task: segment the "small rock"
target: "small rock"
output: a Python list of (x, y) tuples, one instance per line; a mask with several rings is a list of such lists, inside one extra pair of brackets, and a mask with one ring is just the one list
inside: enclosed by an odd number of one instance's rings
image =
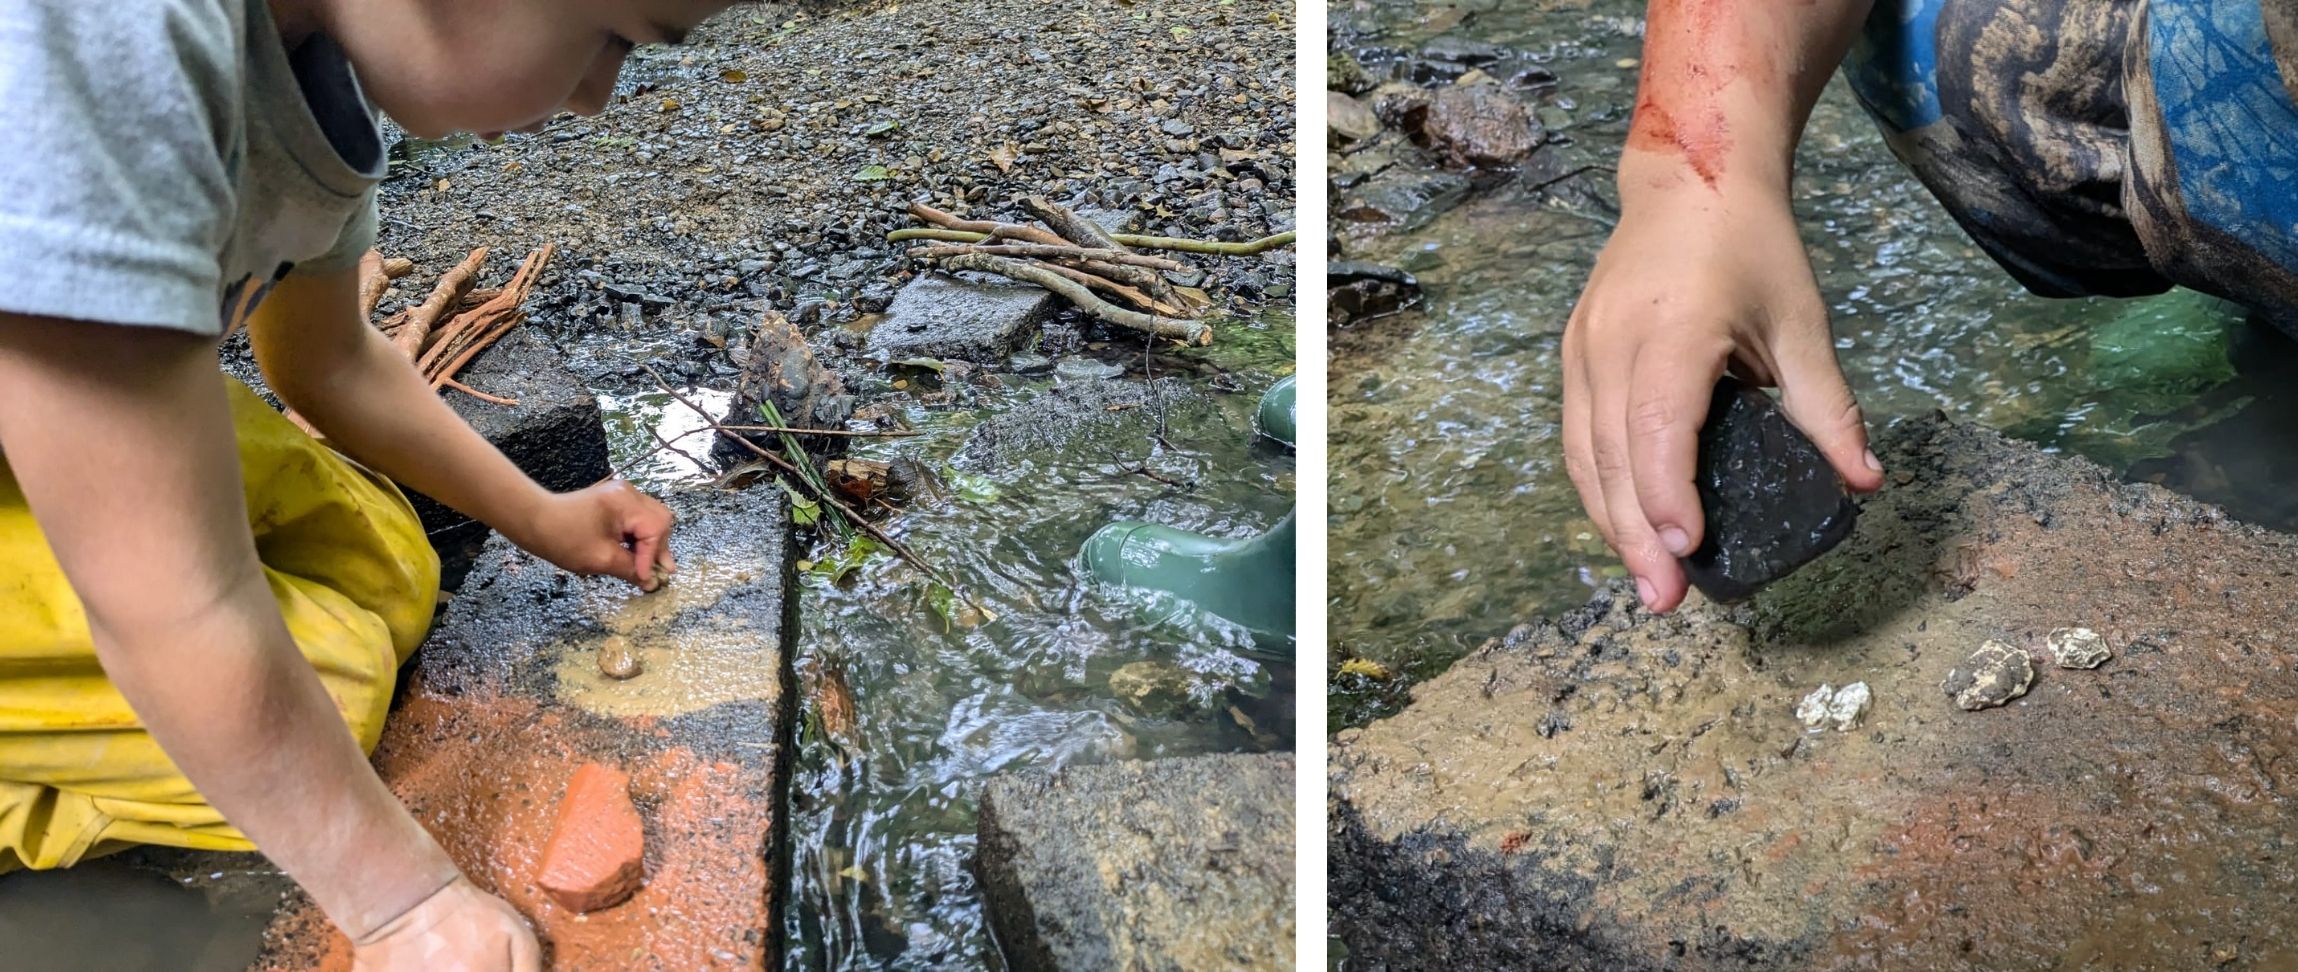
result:
[(1007, 362), (1008, 370), (1018, 374), (1042, 374), (1052, 372), (1056, 366), (1055, 362), (1047, 356), (1031, 352), (1022, 352), (1012, 355)]
[(1830, 684), (1824, 684), (1800, 701), (1795, 710), (1796, 717), (1807, 729), (1819, 730), (1827, 721), (1829, 707), (1834, 695), (1834, 687)]
[(625, 637), (609, 636), (598, 650), (598, 663), (601, 673), (616, 680), (627, 680), (643, 673), (644, 667), (640, 655)]
[(1109, 684), (1110, 691), (1129, 708), (1146, 717), (1173, 719), (1186, 717), (1198, 709), (1199, 703), (1193, 691), (1193, 680), (1186, 670), (1169, 661), (1145, 660), (1126, 664), (1111, 674)]
[(1848, 684), (1837, 691), (1827, 710), (1828, 721), (1839, 731), (1848, 731), (1859, 726), (1872, 700), (1871, 691), (1863, 681)]
[(1441, 89), (1420, 108), (1405, 108), (1401, 127), (1432, 151), (1444, 156), (1453, 164), (1482, 168), (1511, 167), (1532, 154), (1538, 143), (1534, 124), (1526, 107), (1507, 92), (1489, 84)]
[(1381, 129), (1380, 121), (1370, 108), (1356, 98), (1339, 91), (1328, 91), (1328, 144), (1337, 145), (1363, 140), (1378, 134)]
[(1830, 550), (1852, 532), (1858, 509), (1836, 473), (1813, 443), (1789, 421), (1770, 395), (1727, 376), (1716, 385), (1708, 416), (1700, 432), (1695, 480), (1705, 520), (1701, 545), (1681, 561), (1691, 582), (1711, 599), (1728, 602), (1745, 598)]
[(1838, 689), (1826, 684), (1805, 697), (1796, 708), (1796, 717), (1806, 728), (1817, 731), (1831, 726), (1838, 731), (1849, 731), (1859, 725), (1872, 700), (1871, 692), (1864, 682), (1855, 682)]
[(643, 875), (644, 832), (642, 823), (629, 795), (629, 777), (621, 771), (591, 762), (579, 768), (570, 781), (553, 831), (545, 848), (536, 883), (559, 905), (582, 914), (621, 904), (639, 889)]
[(1981, 648), (1953, 670), (1941, 684), (1942, 691), (1951, 696), (1960, 708), (1973, 711), (2002, 705), (2028, 692), (2035, 675), (2032, 661), (2024, 650), (1998, 640), (1988, 640)]
[(2059, 667), (2073, 669), (2094, 669), (2113, 656), (2112, 650), (2098, 633), (2086, 627), (2056, 628), (2047, 635), (2046, 643)]
[(1067, 356), (1057, 362), (1053, 372), (1064, 380), (1083, 381), (1102, 380), (1118, 377), (1124, 374), (1125, 367), (1085, 356)]

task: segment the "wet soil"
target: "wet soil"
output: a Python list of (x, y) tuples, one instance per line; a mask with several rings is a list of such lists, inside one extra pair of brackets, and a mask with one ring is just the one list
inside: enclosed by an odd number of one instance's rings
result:
[[(2298, 964), (2298, 875), (2286, 837), (2298, 823), (2298, 688), (2285, 636), (2298, 595), (2298, 538), (2235, 523), (2220, 510), (1976, 428), (1935, 418), (1905, 421), (1879, 438), (1891, 482), (1865, 508), (1847, 544), (1735, 609), (1697, 600), (1671, 617), (1649, 615), (1618, 582), (1580, 610), (1515, 628), (1417, 689), (1403, 714), (1337, 735), (1331, 767), (1331, 907), (1351, 967), (1613, 969), (2282, 969)], [(1940, 684), (1987, 639), (2001, 639), (2039, 662), (2032, 690), (1996, 709), (1962, 711)], [(1814, 686), (1865, 680), (1875, 698), (1855, 731), (1805, 730), (1793, 709)], [(2097, 629), (2116, 653), (2097, 671), (2051, 668), (2047, 633), (2071, 625)]]

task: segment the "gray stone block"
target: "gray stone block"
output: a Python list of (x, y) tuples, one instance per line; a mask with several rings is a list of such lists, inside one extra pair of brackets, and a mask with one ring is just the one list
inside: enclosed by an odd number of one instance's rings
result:
[(1294, 931), (1292, 754), (1223, 754), (1001, 775), (987, 781), (980, 800), (978, 865), (988, 918), (1014, 970), (1232, 970), (1292, 968)]
[(896, 359), (919, 357), (951, 358), (986, 363), (1001, 361), (1020, 347), (1031, 332), (1059, 307), (1058, 297), (1042, 288), (975, 274), (958, 275), (927, 273), (914, 279), (897, 294), (885, 317), (869, 332), (868, 347)]

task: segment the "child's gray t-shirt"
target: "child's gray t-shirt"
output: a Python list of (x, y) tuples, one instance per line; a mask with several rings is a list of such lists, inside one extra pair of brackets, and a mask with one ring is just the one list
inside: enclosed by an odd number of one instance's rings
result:
[(337, 44), (320, 35), (287, 50), (263, 0), (0, 0), (0, 311), (219, 334), (227, 313), (253, 301), (286, 272), (330, 272), (354, 266), (375, 237), (375, 191), (385, 165), (375, 120)]

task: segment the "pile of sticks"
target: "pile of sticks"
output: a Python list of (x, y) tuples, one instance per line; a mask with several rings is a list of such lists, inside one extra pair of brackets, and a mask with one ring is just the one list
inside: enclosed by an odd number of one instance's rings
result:
[[(426, 299), (374, 323), (435, 389), (450, 388), (496, 404), (515, 406), (518, 402), (471, 389), (453, 378), (464, 366), (527, 319), (521, 307), (555, 251), (555, 244), (547, 244), (528, 256), (508, 283), (499, 288), (475, 288), (489, 251), (485, 246), (476, 248), (459, 264), (443, 275)], [(412, 271), (412, 263), (402, 258), (386, 259), (371, 249), (360, 263), (359, 294), (362, 314), (369, 319), (391, 281)]]
[[(1138, 253), (1134, 248), (1239, 255), (1256, 253), (1292, 242), (1296, 235), (1290, 232), (1241, 244), (1112, 234), (1074, 212), (1032, 196), (1022, 204), (1043, 226), (966, 219), (914, 202), (908, 212), (930, 227), (899, 230), (889, 234), (889, 241), (930, 240), (938, 244), (913, 248), (908, 255), (952, 271), (973, 270), (1036, 284), (1065, 298), (1085, 313), (1103, 321), (1189, 345), (1210, 345), (1213, 330), (1202, 321), (1212, 302), (1200, 291), (1174, 287), (1163, 274), (1195, 269), (1180, 261)], [(1132, 306), (1127, 308), (1102, 297), (1102, 293)]]

